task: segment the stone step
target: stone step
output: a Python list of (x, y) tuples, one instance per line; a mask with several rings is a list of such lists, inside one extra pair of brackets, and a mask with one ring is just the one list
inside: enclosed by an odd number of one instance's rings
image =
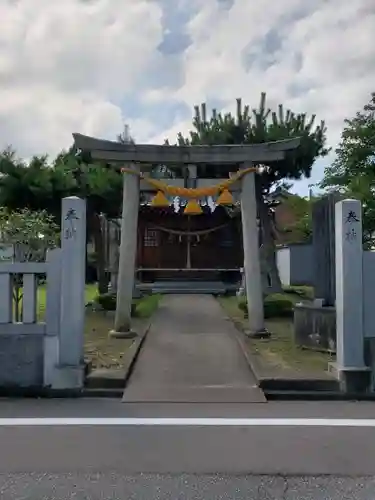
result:
[(228, 285), (220, 281), (203, 281), (199, 282), (195, 281), (181, 281), (169, 282), (158, 281), (153, 283), (141, 283), (137, 285), (140, 291), (151, 291), (154, 293), (167, 293), (174, 294), (172, 293), (203, 294), (214, 294), (218, 293), (220, 294), (224, 293), (228, 290), (237, 290), (237, 285)]
[(122, 401), (128, 403), (220, 403), (265, 403), (266, 400), (262, 390), (255, 386), (219, 386), (215, 387), (209, 386), (197, 386), (193, 387), (185, 386), (155, 386), (149, 385), (142, 388), (130, 386), (125, 389)]
[(218, 289), (225, 288), (227, 285), (220, 281), (211, 281), (213, 282), (205, 281), (200, 282), (196, 281), (156, 281), (151, 283), (140, 283), (138, 286), (141, 288), (151, 288), (155, 287), (162, 288), (170, 288), (172, 287), (176, 289), (183, 289), (190, 288), (203, 289), (207, 288)]
[(165, 289), (152, 288), (152, 293), (169, 294), (210, 294), (208, 295), (216, 294), (223, 294), (227, 291), (224, 289), (220, 290), (216, 289), (215, 290), (209, 289), (187, 289), (185, 290), (169, 288)]

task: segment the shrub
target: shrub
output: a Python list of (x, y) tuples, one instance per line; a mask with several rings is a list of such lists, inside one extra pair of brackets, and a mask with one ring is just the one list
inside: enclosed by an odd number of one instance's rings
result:
[(108, 293), (110, 292), (98, 295), (95, 301), (105, 310), (108, 311), (115, 311), (116, 309), (116, 294), (110, 293)]
[(289, 294), (296, 295), (303, 299), (313, 299), (314, 297), (314, 291), (313, 287), (307, 286), (284, 286), (283, 289), (285, 294)]
[(265, 318), (289, 317), (293, 317), (294, 305), (294, 301), (288, 297), (282, 294), (271, 294), (266, 297), (264, 301), (264, 314)]
[(131, 316), (134, 317), (138, 317), (138, 312), (137, 308), (138, 304), (136, 301), (133, 301), (131, 307)]
[[(265, 318), (289, 317), (293, 317), (294, 306), (294, 302), (288, 296), (281, 294), (271, 294), (266, 296), (264, 300), (264, 314)], [(247, 302), (245, 298), (239, 300), (238, 305), (239, 309), (243, 311), (246, 316), (248, 312)]]
[[(116, 309), (116, 301), (117, 299), (116, 294), (108, 292), (109, 293), (102, 294), (97, 296), (95, 300), (96, 303), (99, 304), (104, 311), (115, 311)], [(131, 306), (131, 316), (136, 317), (137, 315), (137, 309), (138, 301), (133, 301), (133, 302)]]
[(247, 302), (245, 298), (240, 298), (239, 301), (238, 306), (240, 310), (247, 314), (248, 312)]

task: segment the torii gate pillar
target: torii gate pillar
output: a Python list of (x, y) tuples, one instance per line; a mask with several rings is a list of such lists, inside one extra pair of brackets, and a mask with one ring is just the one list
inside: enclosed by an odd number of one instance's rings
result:
[[(134, 175), (130, 173), (123, 173), (123, 199), (122, 206), (121, 239), (120, 248), (116, 311), (114, 329), (110, 333), (111, 336), (118, 338), (132, 338), (137, 335), (131, 331), (131, 311), (134, 283), (134, 273), (136, 257), (137, 243), (137, 234), (139, 203), (139, 186), (140, 182), (139, 175)], [(132, 165), (132, 169), (139, 173), (139, 167)]]
[[(264, 323), (264, 316), (261, 273), (258, 238), (257, 213), (255, 186), (255, 172), (249, 172), (244, 175), (242, 179), (241, 204), (241, 211), (243, 238), (244, 264), (249, 327), (249, 336), (263, 337), (268, 336)], [(252, 165), (244, 165), (245, 168)]]

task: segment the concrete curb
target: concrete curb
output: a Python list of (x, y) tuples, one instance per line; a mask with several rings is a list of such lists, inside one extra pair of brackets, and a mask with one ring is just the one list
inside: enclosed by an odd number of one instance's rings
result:
[(241, 323), (232, 318), (227, 315), (228, 320), (234, 324), (235, 328), (235, 337), (240, 347), (249, 366), (257, 381), (259, 389), (262, 389), (266, 397), (272, 399), (308, 399), (312, 399), (314, 394), (318, 396), (322, 399), (332, 399), (338, 396), (353, 399), (372, 396), (364, 394), (345, 395), (339, 391), (339, 384), (337, 380), (313, 378), (306, 379), (296, 378), (271, 377), (265, 373), (267, 371), (257, 353), (250, 353), (248, 348), (245, 344), (244, 339), (245, 334)]
[(94, 377), (95, 371), (91, 372), (91, 376), (87, 377), (84, 390), (92, 394), (97, 390), (98, 394), (101, 390), (105, 395), (112, 390), (116, 392), (121, 390), (121, 396), (132, 374), (141, 349), (149, 331), (151, 326), (151, 321), (148, 322), (142, 333), (133, 343), (129, 348), (134, 352), (132, 352), (130, 361), (126, 369), (122, 372), (123, 376), (110, 377), (111, 370), (108, 370), (108, 376), (104, 375), (99, 377)]
[(270, 401), (349, 401), (353, 402), (360, 401), (375, 401), (375, 393), (346, 393), (339, 391), (339, 381), (327, 379), (291, 379), (279, 377), (267, 377), (261, 361), (256, 353), (251, 354), (245, 345), (243, 336), (245, 335), (241, 324), (229, 317), (228, 318), (236, 326), (235, 336), (238, 342), (248, 364), (258, 383), (259, 388), (263, 390), (265, 397)]
[(0, 399), (76, 399), (86, 397), (91, 397), (95, 398), (99, 397), (114, 398), (121, 398), (123, 393), (123, 389), (120, 390), (116, 389), (69, 389), (55, 389), (35, 387), (27, 387), (23, 388), (17, 387), (0, 387)]
[(127, 367), (123, 373), (123, 377), (93, 377), (94, 369), (93, 371), (88, 363), (85, 369), (86, 375), (85, 387), (81, 389), (53, 389), (46, 387), (33, 386), (31, 387), (6, 386), (0, 387), (0, 398), (13, 399), (27, 398), (34, 399), (75, 399), (84, 397), (101, 398), (122, 398), (124, 390), (131, 376), (141, 349), (144, 342), (150, 329), (151, 324), (151, 320), (149, 319), (144, 329), (142, 334), (129, 349), (133, 349), (131, 360)]
[(268, 401), (343, 401), (350, 402), (371, 401), (375, 401), (375, 394), (367, 393), (347, 393), (336, 391), (280, 391), (264, 390), (264, 393)]
[(5, 386), (0, 388), (0, 398), (13, 399), (25, 398), (40, 399), (65, 398), (74, 399), (82, 397), (84, 391), (81, 389), (55, 389), (36, 387), (10, 387)]
[(125, 389), (132, 375), (137, 361), (149, 332), (151, 327), (151, 321), (149, 321), (148, 325), (143, 334), (137, 346), (134, 354), (129, 365), (125, 375), (124, 384), (123, 388)]
[(290, 391), (311, 392), (316, 392), (323, 393), (327, 392), (331, 393), (335, 392), (339, 392), (339, 384), (336, 380), (312, 379), (305, 379), (273, 378), (258, 378), (256, 374), (260, 388), (261, 388), (265, 391), (281, 391), (286, 392)]
[(84, 389), (82, 395), (83, 398), (103, 398), (118, 399), (122, 399), (124, 390), (123, 386), (121, 389), (115, 388), (106, 389), (108, 388), (102, 388)]

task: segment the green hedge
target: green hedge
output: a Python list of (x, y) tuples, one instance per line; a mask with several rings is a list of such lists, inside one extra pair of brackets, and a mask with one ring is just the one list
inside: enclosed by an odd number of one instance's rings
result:
[(109, 311), (115, 311), (116, 309), (116, 295), (112, 293), (105, 293), (97, 296), (95, 300), (104, 310)]
[(303, 299), (313, 299), (314, 297), (314, 291), (313, 287), (309, 286), (284, 286), (283, 289), (284, 293), (287, 294), (297, 295)]
[[(281, 294), (269, 294), (264, 300), (264, 314), (265, 318), (271, 318), (292, 317), (294, 309), (294, 301), (290, 299), (287, 295)], [(246, 314), (248, 314), (248, 310), (246, 298), (239, 301), (239, 308)]]
[[(117, 299), (116, 294), (108, 292), (109, 293), (102, 294), (97, 296), (95, 300), (105, 311), (115, 311), (116, 309), (116, 301)], [(132, 317), (136, 315), (137, 302), (133, 301), (132, 306), (131, 313)]]

